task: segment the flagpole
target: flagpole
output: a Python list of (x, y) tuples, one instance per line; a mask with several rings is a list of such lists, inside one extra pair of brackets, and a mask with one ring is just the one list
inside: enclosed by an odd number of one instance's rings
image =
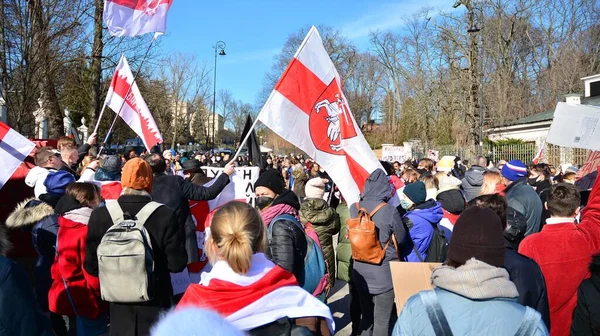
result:
[[(104, 140), (98, 153), (99, 158), (103, 150), (106, 146), (108, 140), (124, 105), (126, 101), (128, 95), (130, 94), (138, 76), (139, 75), (151, 48), (153, 46), (154, 42), (160, 34), (156, 33), (155, 32), (154, 36), (149, 45), (136, 72), (133, 77), (133, 81), (129, 87), (127, 92), (123, 98), (123, 101), (110, 126), (108, 130)], [(99, 118), (98, 123), (99, 125), (100, 120)]]
[(251, 127), (248, 131), (245, 137), (241, 143), (240, 143), (239, 147), (236, 152), (233, 158), (232, 157), (232, 162), (235, 161), (240, 154), (243, 147), (247, 141), (255, 127), (259, 119), (257, 115)]
[(106, 107), (106, 102), (104, 102), (96, 124), (93, 133), (97, 133), (102, 117)]

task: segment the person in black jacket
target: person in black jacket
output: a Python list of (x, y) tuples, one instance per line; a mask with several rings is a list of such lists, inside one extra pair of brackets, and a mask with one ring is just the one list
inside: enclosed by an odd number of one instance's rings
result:
[[(166, 206), (161, 206), (149, 217), (144, 226), (149, 234), (154, 262), (154, 269), (151, 274), (154, 296), (150, 301), (139, 303), (110, 303), (110, 335), (148, 335), (151, 327), (158, 319), (161, 312), (170, 309), (173, 304), (173, 291), (169, 274), (183, 271), (187, 264), (187, 256), (184, 243), (185, 238), (183, 229), (178, 224), (178, 220), (175, 212)], [(151, 194), (153, 181), (153, 174), (149, 165), (143, 159), (135, 158), (128, 161), (123, 168), (121, 181), (123, 188), (123, 193), (117, 201), (127, 217), (133, 217), (148, 203), (152, 200)], [(101, 207), (94, 210), (89, 219), (85, 250), (84, 270), (93, 276), (99, 276), (97, 250), (102, 238), (113, 223), (107, 207)], [(99, 288), (92, 288), (99, 293)]]
[(256, 205), (260, 211), (262, 219), (267, 227), (273, 224), (272, 233), (272, 237), (269, 242), (267, 252), (267, 257), (275, 263), (290, 272), (294, 274), (301, 287), (304, 285), (304, 261), (307, 251), (307, 243), (305, 233), (299, 225), (288, 220), (283, 219), (272, 222), (278, 215), (288, 214), (295, 217), (300, 224), (299, 212), (300, 206), (298, 198), (294, 192), (284, 189), (284, 183), (283, 178), (277, 170), (269, 170), (260, 175), (255, 183)]
[(146, 158), (154, 174), (154, 182), (151, 193), (153, 200), (166, 205), (175, 211), (178, 221), (186, 236), (185, 246), (188, 254), (188, 264), (199, 261), (198, 252), (198, 248), (195, 231), (196, 227), (191, 217), (189, 209), (189, 200), (200, 201), (211, 200), (217, 197), (222, 190), (226, 187), (229, 182), (229, 176), (235, 172), (232, 164), (228, 164), (223, 171), (223, 172), (210, 187), (206, 187), (195, 184), (177, 175), (168, 175), (165, 173), (166, 167), (165, 159), (159, 154), (155, 153)]
[(571, 336), (588, 336), (600, 335), (600, 254), (597, 254), (592, 257), (592, 261), (589, 266), (591, 277), (583, 281), (578, 290), (577, 305), (574, 312), (571, 328)]
[[(529, 172), (528, 184), (532, 186), (540, 198), (543, 205), (547, 202), (549, 193), (552, 186), (551, 179), (550, 181), (551, 174), (549, 166), (546, 164), (538, 164), (533, 166), (533, 168)], [(544, 207), (543, 207), (541, 219), (540, 224), (540, 231), (545, 224), (547, 219), (550, 218), (550, 212)]]
[(527, 221), (524, 215), (507, 206), (505, 198), (498, 194), (490, 194), (478, 196), (469, 202), (469, 207), (474, 206), (487, 207), (495, 211), (500, 218), (505, 228), (504, 234), (506, 251), (505, 254), (505, 262), (504, 266), (510, 275), (510, 280), (516, 285), (519, 295), (518, 302), (523, 305), (537, 310), (541, 315), (546, 326), (550, 331), (550, 317), (547, 290), (544, 277), (538, 264), (533, 260), (517, 252), (518, 245), (525, 235), (527, 228)]

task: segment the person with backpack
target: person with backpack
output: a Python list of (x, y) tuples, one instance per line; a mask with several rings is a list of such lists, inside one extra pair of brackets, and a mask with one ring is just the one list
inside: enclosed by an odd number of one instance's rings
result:
[(329, 308), (324, 304), (299, 287), (294, 275), (267, 259), (265, 254), (266, 250), (267, 230), (261, 220), (260, 214), (248, 204), (241, 202), (229, 202), (215, 212), (211, 227), (211, 234), (207, 241), (209, 258), (213, 266), (212, 270), (204, 275), (200, 283), (190, 285), (176, 309), (195, 307), (212, 309), (222, 315), (230, 323), (252, 336), (273, 335), (299, 335), (333, 335), (335, 327)]
[(517, 302), (518, 292), (514, 283), (510, 281), (508, 272), (503, 267), (505, 260), (505, 250), (503, 234), (503, 225), (497, 214), (489, 208), (474, 206), (465, 210), (458, 219), (453, 232), (453, 238), (449, 248), (447, 263), (433, 270), (431, 280), (435, 289), (418, 293), (409, 298), (405, 304), (394, 329), (393, 336), (406, 335), (484, 335), (513, 336), (548, 335), (548, 331), (541, 318), (540, 314), (532, 308), (523, 306)]
[(325, 191), (325, 187), (328, 180), (320, 178), (313, 178), (308, 181), (305, 188), (305, 192), (306, 198), (302, 204), (299, 213), (300, 219), (303, 225), (312, 225), (318, 236), (320, 244), (322, 248), (327, 266), (327, 270), (329, 275), (329, 282), (326, 291), (329, 292), (333, 287), (335, 283), (335, 256), (333, 244), (333, 236), (340, 232), (340, 224), (339, 217), (335, 210), (323, 199)]
[[(386, 336), (393, 327), (396, 315), (390, 265), (390, 261), (398, 260), (398, 255), (403, 256), (407, 254), (406, 247), (411, 245), (406, 243), (407, 234), (400, 215), (396, 208), (387, 203), (392, 196), (392, 188), (386, 174), (383, 170), (379, 169), (370, 174), (366, 182), (359, 202), (350, 206), (350, 218), (347, 222), (349, 239), (352, 247), (353, 267), (353, 280), (358, 293), (362, 316), (358, 330), (358, 335)], [(395, 248), (398, 243), (403, 250), (399, 251)]]
[(439, 228), (439, 224), (443, 217), (443, 211), (440, 203), (431, 199), (426, 201), (426, 192), (425, 185), (420, 180), (410, 184), (405, 187), (401, 196), (401, 205), (403, 209), (407, 211), (403, 218), (403, 220), (409, 230), (410, 236), (414, 244), (413, 251), (407, 256), (407, 261), (414, 262), (443, 262), (445, 258), (445, 254), (447, 242), (442, 230)]
[(51, 272), (53, 282), (48, 295), (50, 311), (78, 320), (77, 327), (83, 329), (77, 331), (81, 334), (88, 334), (91, 329), (100, 332), (106, 332), (108, 322), (107, 318), (108, 306), (100, 298), (98, 278), (87, 274), (82, 267), (85, 257), (85, 243), (88, 222), (93, 209), (99, 206), (101, 202), (101, 194), (100, 187), (92, 183), (72, 183), (66, 189), (65, 195), (61, 197), (54, 211), (60, 215), (58, 219), (59, 225), (56, 256)]
[(183, 271), (187, 264), (184, 233), (173, 210), (168, 207), (152, 201), (153, 172), (149, 164), (142, 159), (133, 158), (124, 165), (121, 178), (123, 193), (116, 202), (107, 203), (107, 207), (101, 207), (94, 210), (89, 218), (85, 250), (84, 270), (90, 274), (99, 278), (100, 292), (104, 301), (110, 302), (110, 335), (149, 335), (150, 328), (158, 319), (161, 311), (168, 310), (172, 305), (172, 288), (170, 274)]

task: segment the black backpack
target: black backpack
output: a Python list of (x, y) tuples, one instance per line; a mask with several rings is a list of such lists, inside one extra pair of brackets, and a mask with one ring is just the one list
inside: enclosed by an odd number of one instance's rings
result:
[(436, 226), (438, 225), (433, 225), (434, 231), (433, 236), (427, 251), (427, 256), (424, 261), (427, 262), (445, 262), (447, 258), (448, 252), (448, 248), (449, 244), (447, 239), (444, 234), (445, 233)]

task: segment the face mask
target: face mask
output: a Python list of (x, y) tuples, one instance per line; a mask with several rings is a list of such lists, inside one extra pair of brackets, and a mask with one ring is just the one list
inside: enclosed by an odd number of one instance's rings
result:
[(537, 183), (537, 179), (539, 178), (536, 177), (534, 178), (529, 178), (528, 180), (528, 184), (532, 186), (536, 184)]
[(256, 199), (255, 203), (259, 210), (261, 210), (265, 208), (270, 205), (273, 201), (274, 200), (272, 197), (266, 196), (258, 196), (260, 197), (256, 197)]
[(401, 207), (405, 210), (409, 210), (412, 206), (412, 203), (409, 201), (405, 199), (401, 199), (400, 202)]

